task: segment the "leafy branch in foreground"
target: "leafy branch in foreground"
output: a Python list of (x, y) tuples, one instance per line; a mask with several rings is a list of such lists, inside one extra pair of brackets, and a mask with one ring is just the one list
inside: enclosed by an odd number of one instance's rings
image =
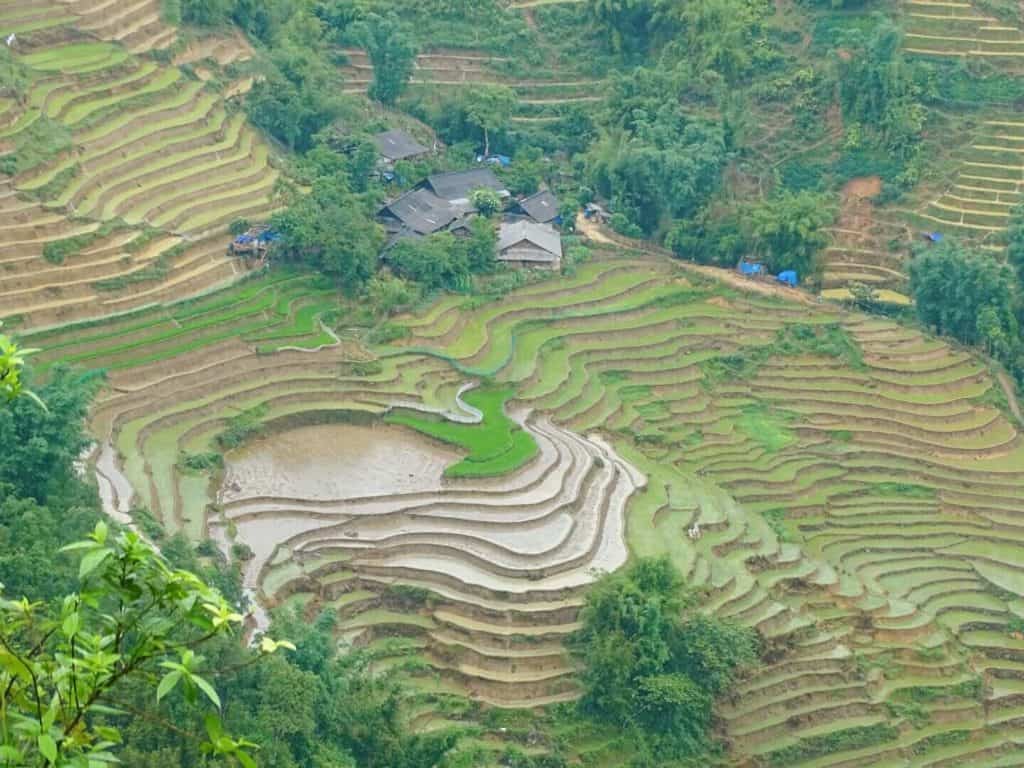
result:
[[(177, 689), (192, 703), (203, 697), (218, 712), (222, 703), (214, 687), (200, 673), (203, 659), (196, 650), (216, 637), (231, 634), (244, 620), (218, 592), (189, 571), (172, 569), (164, 559), (134, 532), (122, 532), (113, 537), (104, 522), (99, 522), (88, 539), (64, 548), (81, 553), (79, 568), (81, 592), (64, 597), (58, 613), (27, 599), (13, 600), (0, 596), (0, 763), (9, 768), (24, 766), (67, 766), (71, 768), (95, 768), (118, 761), (114, 752), (122, 737), (114, 724), (125, 712), (117, 708), (118, 685), (132, 677), (155, 683), (158, 702)], [(203, 751), (227, 764), (254, 767), (253, 743), (226, 735), (217, 714), (207, 715)], [(292, 644), (265, 639), (260, 649), (261, 656)]]
[(32, 399), (41, 407), (45, 408), (41, 400), (31, 391), (24, 389), (21, 376), (25, 363), (25, 358), (38, 350), (30, 349), (21, 349), (5, 335), (0, 332), (0, 400), (9, 402), (23, 395)]

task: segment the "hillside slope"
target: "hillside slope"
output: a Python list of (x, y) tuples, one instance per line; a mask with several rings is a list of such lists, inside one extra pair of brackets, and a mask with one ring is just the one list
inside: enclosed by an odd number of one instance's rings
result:
[(233, 279), (239, 269), (225, 258), (227, 224), (236, 218), (265, 216), (274, 209), (273, 191), (278, 172), (273, 168), (270, 148), (247, 124), (244, 115), (213, 85), (148, 53), (173, 44), (176, 31), (160, 22), (158, 3), (73, 2), (59, 5), (43, 2), (9, 3), (0, 16), (0, 34), (16, 33), (15, 56), (30, 78), (24, 98), (4, 103), (0, 121), (0, 152), (11, 175), (0, 184), (0, 265), (4, 277), (0, 292), (0, 314), (30, 327), (113, 314), (156, 301), (181, 297)]

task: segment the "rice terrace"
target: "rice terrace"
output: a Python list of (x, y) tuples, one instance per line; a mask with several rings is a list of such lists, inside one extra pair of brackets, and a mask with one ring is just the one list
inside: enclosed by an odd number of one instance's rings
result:
[[(1024, 313), (1022, 9), (997, 0), (884, 2), (379, 0), (0, 0), (0, 436), (0, 638), (0, 688), (17, 724), (0, 707), (0, 766), (26, 766), (163, 765), (469, 767), (1024, 768)], [(61, 658), (86, 677), (81, 628), (116, 581), (117, 547), (149, 547), (222, 592), (234, 640), (202, 634), (203, 657), (163, 639), (92, 686), (133, 684), (123, 694), (97, 693), (69, 717)], [(17, 602), (25, 592), (56, 623), (37, 638)], [(96, 645), (176, 624), (155, 617)], [(196, 599), (176, 595), (144, 609), (189, 611)], [(38, 692), (43, 671), (55, 677), (50, 716)], [(65, 635), (50, 667), (32, 660)], [(100, 520), (80, 567), (76, 543)]]

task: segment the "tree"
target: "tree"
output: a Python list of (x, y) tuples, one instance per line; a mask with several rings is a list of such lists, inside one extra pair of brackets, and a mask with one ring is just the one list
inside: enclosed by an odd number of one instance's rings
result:
[(387, 262), (395, 273), (404, 278), (420, 284), (427, 290), (444, 290), (463, 291), (469, 288), (469, 268), (465, 254), (452, 234), (448, 232), (440, 232), (421, 239), (405, 238), (396, 243), (387, 254)]
[(284, 212), (273, 217), (273, 226), (283, 235), (279, 250), (284, 258), (308, 264), (333, 280), (349, 295), (356, 295), (376, 272), (378, 255), (384, 244), (384, 234), (381, 228), (370, 216), (370, 200), (351, 193), (347, 188), (348, 181), (343, 171), (319, 178), (314, 182), (311, 194), (298, 200)]
[(822, 269), (817, 256), (828, 243), (828, 236), (825, 228), (834, 221), (836, 210), (828, 196), (804, 190), (798, 193), (788, 192), (753, 207), (748, 214), (749, 237), (771, 271), (796, 270), (802, 278), (819, 274)]
[(417, 51), (409, 37), (400, 29), (397, 18), (393, 13), (383, 17), (376, 14), (370, 14), (364, 23), (362, 36), (373, 67), (373, 80), (369, 89), (370, 97), (387, 105), (393, 105), (405, 89), (412, 74)]
[(490, 155), (490, 134), (507, 126), (518, 103), (516, 93), (506, 85), (477, 85), (467, 89), (463, 96), (463, 104), (468, 120), (483, 131), (484, 155)]
[(675, 21), (685, 32), (681, 37), (685, 47), (680, 53), (688, 62), (695, 73), (713, 70), (722, 75), (728, 83), (733, 84), (749, 69), (751, 62), (751, 51), (754, 47), (754, 37), (759, 27), (759, 19), (754, 5), (740, 0), (691, 0), (682, 4), (668, 3), (661, 16)]
[(881, 18), (869, 38), (854, 32), (845, 46), (846, 54), (838, 59), (840, 78), (840, 101), (846, 123), (858, 125), (875, 136), (882, 147), (902, 161), (908, 161), (918, 151), (927, 113), (920, 101), (922, 89), (902, 54), (902, 33), (890, 20)]
[(470, 200), (473, 206), (483, 217), (488, 218), (492, 216), (501, 210), (502, 204), (501, 200), (497, 193), (493, 190), (488, 188), (482, 188), (471, 191)]
[(1007, 239), (1007, 259), (1016, 272), (1019, 285), (1024, 289), (1024, 206), (1018, 205), (1012, 209), (1009, 225), (1006, 235)]
[(663, 757), (675, 758), (698, 754), (707, 747), (713, 699), (727, 690), (740, 667), (757, 659), (758, 640), (754, 631), (711, 617), (687, 613), (695, 606), (694, 596), (685, 590), (681, 577), (667, 558), (638, 560), (626, 570), (603, 577), (588, 594), (581, 616), (582, 627), (571, 640), (571, 647), (583, 663), (581, 710), (595, 719), (636, 729), (638, 740), (645, 742)]
[(232, 12), (234, 4), (233, 0), (181, 0), (181, 18), (183, 22), (203, 26), (218, 26), (226, 24)]
[(1013, 312), (1017, 298), (1014, 278), (1010, 267), (983, 253), (976, 253), (948, 239), (916, 253), (910, 264), (911, 287), (918, 316), (922, 323), (939, 333), (951, 336), (967, 344), (983, 343), (1000, 346), (999, 341), (1019, 340), (1019, 327)]
[[(58, 615), (49, 615), (41, 604), (0, 597), (0, 750), (7, 764), (86, 767), (114, 761), (113, 751), (122, 739), (118, 728), (110, 724), (119, 703), (118, 691), (128, 678), (160, 679), (154, 693), (158, 702), (178, 688), (190, 702), (203, 697), (219, 711), (222, 702), (214, 686), (200, 674), (203, 660), (196, 650), (215, 638), (231, 633), (243, 620), (219, 594), (190, 572), (174, 570), (134, 532), (110, 533), (105, 523), (99, 522), (88, 539), (64, 548), (80, 553), (81, 591), (64, 596)], [(207, 716), (205, 750), (247, 768), (256, 764), (249, 753), (254, 743), (226, 736), (217, 715)], [(291, 645), (264, 638), (260, 648), (265, 654)]]

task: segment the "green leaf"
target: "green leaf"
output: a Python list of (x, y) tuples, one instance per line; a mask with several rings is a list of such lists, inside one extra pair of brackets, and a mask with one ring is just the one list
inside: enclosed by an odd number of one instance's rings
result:
[(257, 765), (254, 759), (246, 753), (238, 750), (235, 754), (235, 756), (243, 768), (257, 768)]
[(21, 764), (23, 761), (22, 753), (15, 747), (8, 745), (2, 745), (0, 748), (0, 762), (7, 764)]
[(211, 741), (214, 742), (223, 735), (223, 727), (220, 718), (215, 714), (211, 713), (204, 718), (204, 723), (206, 731)]
[(80, 627), (80, 615), (76, 612), (68, 615), (64, 620), (62, 624), (62, 631), (65, 636), (70, 639), (76, 635)]
[(101, 565), (106, 558), (112, 554), (111, 550), (107, 548), (99, 548), (85, 554), (82, 559), (80, 565), (79, 578), (84, 579)]
[(181, 679), (182, 675), (180, 671), (175, 670), (170, 672), (163, 677), (157, 689), (157, 701), (159, 702), (165, 696), (172, 691)]
[(58, 752), (56, 742), (49, 734), (43, 733), (38, 736), (38, 744), (40, 752), (50, 764), (56, 763), (57, 756)]
[(219, 710), (221, 707), (221, 702), (217, 693), (211, 684), (199, 676), (193, 675), (191, 680), (215, 705)]
[(25, 681), (31, 681), (31, 671), (25, 663), (16, 657), (5, 651), (0, 650), (0, 669), (2, 669), (12, 676), (17, 677)]
[(99, 520), (96, 525), (93, 533), (93, 537), (96, 542), (101, 545), (105, 544), (108, 533), (108, 527), (105, 521)]

